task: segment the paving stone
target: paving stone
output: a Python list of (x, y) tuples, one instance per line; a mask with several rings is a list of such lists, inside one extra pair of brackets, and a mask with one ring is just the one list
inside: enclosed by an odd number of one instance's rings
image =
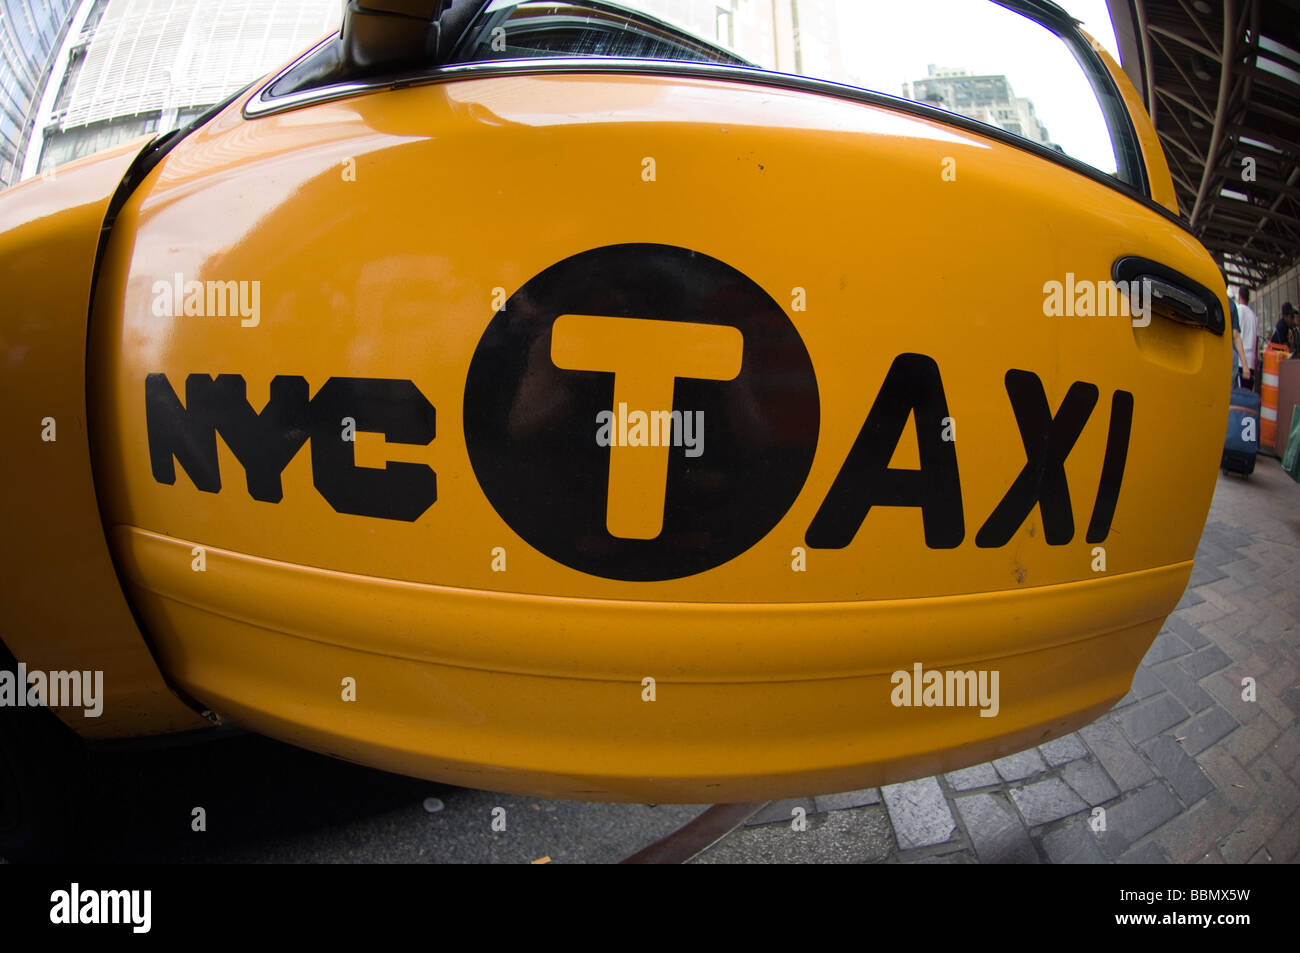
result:
[(1252, 533), (1237, 522), (1225, 522), (1217, 520), (1209, 520), (1207, 525), (1214, 530), (1217, 538), (1234, 551), (1239, 548), (1254, 543), (1254, 537)]
[(1208, 675), (1231, 664), (1232, 660), (1225, 652), (1216, 645), (1211, 645), (1205, 648), (1201, 649), (1181, 660), (1182, 667), (1195, 679), (1203, 678)]
[(1214, 531), (1216, 540), (1234, 550), (1238, 548), (1252, 544), (1254, 540), (1253, 534), (1239, 523), (1211, 519), (1207, 521), (1208, 527)]
[(1068, 821), (1063, 825), (1047, 833), (1040, 839), (1044, 849), (1053, 864), (1099, 864), (1108, 862), (1097, 843), (1096, 836), (1091, 829), (1086, 818), (1077, 818)]
[(1228, 578), (1209, 584), (1207, 588), (1212, 591), (1231, 600), (1235, 599), (1237, 595), (1245, 588), (1241, 581), (1232, 578), (1230, 574)]
[(861, 790), (828, 795), (816, 796), (814, 800), (817, 812), (851, 809), (882, 803), (879, 788), (870, 788)]
[(1221, 791), (1215, 791), (1192, 808), (1183, 812), (1159, 828), (1152, 836), (1174, 863), (1193, 863), (1199, 861), (1209, 852), (1215, 849), (1237, 823), (1237, 818)]
[(975, 794), (956, 798), (956, 804), (981, 863), (1038, 863), (1039, 859), (1030, 837), (1013, 809), (998, 796), (987, 794)]
[(1191, 648), (1171, 631), (1166, 629), (1159, 633), (1142, 661), (1142, 665), (1149, 666), (1191, 653)]
[(1200, 860), (1196, 863), (1205, 865), (1216, 864), (1225, 864), (1226, 862), (1218, 851), (1216, 850), (1208, 853)]
[(914, 860), (903, 860), (902, 862), (928, 865), (943, 864), (974, 864), (979, 862), (972, 852), (964, 850), (919, 857)]
[[(1260, 612), (1248, 613), (1241, 611), (1225, 617), (1213, 623), (1205, 625), (1201, 630), (1210, 641), (1206, 644), (1217, 644), (1226, 650), (1231, 649), (1229, 654), (1241, 658), (1247, 657), (1255, 648), (1251, 631), (1254, 624), (1262, 616)], [(1205, 648), (1203, 644), (1193, 648)]]
[(1238, 561), (1242, 556), (1236, 551), (1241, 547), (1249, 545), (1253, 542), (1253, 537), (1247, 532), (1238, 530), (1226, 531), (1221, 534), (1215, 534), (1207, 527), (1197, 551), (1197, 556), (1199, 560), (1203, 547), (1214, 552), (1215, 556), (1214, 563), (1222, 568), (1224, 564)]
[[(1270, 598), (1277, 592), (1261, 582), (1262, 578), (1269, 570), (1252, 560), (1245, 560), (1222, 567), (1230, 576), (1240, 582), (1243, 588), (1233, 596), (1239, 607), (1238, 612), (1234, 614), (1234, 618), (1250, 620), (1252, 624), (1267, 616), (1271, 608)], [(1187, 610), (1190, 612), (1200, 606)]]
[(850, 811), (837, 811), (811, 818), (805, 831), (793, 831), (788, 824), (770, 824), (757, 827), (745, 827), (733, 832), (692, 860), (692, 864), (719, 864), (884, 863), (894, 851), (894, 840), (890, 833), (888, 817), (883, 807), (874, 806)]
[(1300, 853), (1300, 812), (1293, 815), (1279, 826), (1278, 830), (1268, 842), (1266, 846), (1279, 863), (1294, 863)]
[(1149, 667), (1143, 664), (1136, 671), (1129, 692), (1114, 706), (1116, 710), (1125, 707), (1143, 699), (1150, 697), (1165, 690), (1164, 686), (1151, 672)]
[(1201, 626), (1224, 618), (1233, 614), (1221, 606), (1208, 600), (1192, 608), (1183, 610), (1183, 617), (1194, 625)]
[(1287, 769), (1296, 765), (1300, 760), (1300, 727), (1293, 726), (1281, 732), (1270, 750), (1270, 754), (1280, 767)]
[(1246, 673), (1237, 665), (1229, 669), (1215, 674), (1204, 679), (1201, 685), (1213, 699), (1243, 725), (1252, 721), (1260, 715), (1262, 710), (1256, 701), (1245, 701), (1242, 697), (1243, 689), (1241, 683), (1242, 678)]
[[(1237, 636), (1248, 635), (1258, 622), (1267, 617), (1272, 608), (1266, 603), (1251, 602), (1247, 593), (1243, 589), (1231, 595), (1231, 600), (1237, 605), (1236, 611), (1198, 630), (1211, 637), (1214, 642), (1218, 642), (1215, 633)], [(1205, 646), (1194, 646), (1194, 648), (1200, 648)]]
[(1256, 576), (1263, 565), (1256, 557), (1259, 547), (1258, 541), (1252, 540), (1253, 542), (1235, 547), (1236, 558), (1232, 561), (1221, 564), (1221, 568), (1231, 576), (1235, 578), (1239, 577), (1249, 580), (1252, 585)]
[[(1197, 590), (1207, 601), (1235, 613), (1240, 607), (1237, 601), (1245, 586), (1241, 581), (1233, 578), (1224, 570), (1226, 577), (1204, 585)], [(1235, 554), (1229, 554), (1225, 551), (1222, 558), (1224, 562), (1235, 561)]]
[(1165, 693), (1124, 713), (1119, 719), (1124, 731), (1133, 742), (1140, 743), (1188, 719), (1188, 712), (1172, 695)]
[(1089, 806), (1059, 778), (1047, 778), (1010, 791), (1010, 796), (1029, 827), (1036, 827), (1087, 810)]
[(1150, 666), (1140, 666), (1135, 674), (1131, 689), (1139, 698), (1147, 699), (1163, 691), (1165, 687), (1153, 673)]
[(1296, 722), (1296, 712), (1264, 683), (1257, 684), (1257, 702), (1262, 711), (1270, 717), (1276, 725), (1288, 727)]
[(1004, 780), (1009, 781), (1021, 780), (1046, 771), (1048, 767), (1036, 749), (1030, 749), (1025, 751), (992, 761), (992, 763), (997, 772)]
[(813, 814), (816, 809), (812, 798), (796, 798), (771, 802), (744, 823), (746, 827), (754, 827), (777, 823), (789, 824), (795, 819), (794, 808), (799, 807), (803, 808), (805, 816)]
[(1220, 555), (1218, 561), (1225, 562), (1233, 558), (1225, 536), (1212, 524), (1207, 523), (1203, 528), (1202, 533), (1197, 545), (1196, 555), (1199, 559), (1203, 554), (1211, 550), (1218, 551)]
[(1171, 660), (1153, 667), (1152, 673), (1178, 700), (1189, 712), (1196, 713), (1202, 711), (1213, 703), (1213, 699), (1182, 667), (1180, 660)]
[(1067, 765), (1060, 776), (1089, 806), (1096, 806), (1111, 800), (1119, 795), (1119, 789), (1098, 763), (1092, 762), (1081, 762)]
[(1156, 782), (1128, 794), (1119, 802), (1106, 808), (1106, 830), (1099, 833), (1098, 838), (1104, 850), (1113, 857), (1117, 857), (1143, 837), (1180, 813), (1181, 807), (1172, 793), (1163, 783)]
[(1039, 750), (1048, 764), (1054, 767), (1086, 757), (1088, 752), (1076, 734), (1072, 733), (1039, 746)]
[(1102, 719), (1080, 730), (1079, 734), (1096, 756), (1108, 774), (1122, 791), (1134, 789), (1154, 777), (1154, 773), (1146, 761), (1123, 735), (1115, 723), (1107, 719)]
[(1262, 716), (1232, 732), (1226, 743), (1228, 752), (1240, 763), (1244, 765), (1248, 764), (1270, 747), (1281, 734), (1281, 730), (1273, 719), (1265, 713), (1261, 712)]
[(1214, 566), (1207, 565), (1198, 561), (1195, 565), (1189, 580), (1189, 587), (1198, 589), (1207, 584), (1227, 577), (1227, 573)]
[(1240, 594), (1243, 604), (1247, 606), (1261, 604), (1269, 599), (1276, 590), (1270, 583), (1270, 574), (1276, 572), (1275, 568), (1262, 562), (1270, 558), (1266, 553), (1258, 552), (1238, 551), (1241, 558), (1231, 563), (1222, 564), (1221, 568), (1231, 576), (1242, 582), (1243, 588)]
[(1271, 612), (1252, 627), (1252, 634), (1257, 638), (1264, 640), (1279, 639), (1293, 629), (1295, 624), (1293, 619), (1282, 613)]
[(1130, 689), (1126, 694), (1119, 699), (1108, 713), (1115, 714), (1138, 703), (1141, 699)]
[(1192, 755), (1198, 754), (1227, 735), (1238, 727), (1238, 723), (1225, 711), (1216, 705), (1196, 717), (1189, 723), (1180, 727), (1177, 733), (1185, 750)]
[(1182, 748), (1170, 735), (1160, 735), (1143, 745), (1142, 749), (1160, 774), (1168, 781), (1185, 806), (1191, 806), (1212, 791), (1214, 786), (1197, 763)]
[(1152, 842), (1148, 842), (1142, 846), (1133, 848), (1125, 852), (1117, 859), (1117, 863), (1124, 864), (1167, 864), (1171, 862), (1158, 845)]
[(1282, 658), (1279, 663), (1273, 666), (1263, 674), (1263, 680), (1277, 695), (1282, 696), (1290, 689), (1294, 687), (1297, 681), (1297, 666), (1289, 658)]
[[(1204, 565), (1217, 568), (1223, 564), (1235, 561), (1235, 553), (1226, 547), (1209, 540), (1203, 539), (1195, 554), (1195, 562)], [(1215, 582), (1224, 580), (1213, 580), (1207, 583), (1195, 583), (1194, 587), (1199, 591)], [(1222, 575), (1227, 576), (1226, 571)], [(1192, 584), (1190, 578), (1188, 584)]]
[(1000, 780), (995, 769), (991, 763), (985, 763), (947, 774), (946, 778), (949, 784), (956, 790), (961, 791), (998, 784)]
[(1239, 814), (1243, 814), (1252, 808), (1260, 797), (1260, 790), (1254, 779), (1232, 756), (1225, 746), (1213, 746), (1197, 756), (1196, 760), (1225, 801)]
[(936, 778), (932, 777), (900, 784), (884, 786), (881, 791), (900, 849), (907, 850), (942, 843), (950, 839), (957, 826)]
[(1256, 783), (1261, 791), (1269, 809), (1281, 816), (1288, 816), (1300, 807), (1300, 790), (1272, 759), (1267, 753), (1255, 760), (1248, 769), (1251, 777)]
[(1171, 614), (1166, 621), (1164, 628), (1174, 633), (1192, 649), (1199, 649), (1211, 644), (1210, 639), (1202, 633), (1198, 628), (1176, 614)]
[(1251, 651), (1245, 658), (1239, 661), (1238, 666), (1245, 670), (1245, 674), (1254, 676), (1259, 683), (1267, 684), (1262, 677), (1270, 667), (1277, 664), (1282, 657), (1273, 642), (1261, 640), (1252, 634), (1250, 637)]
[(1228, 563), (1222, 564), (1220, 568), (1241, 584), (1241, 588), (1235, 595), (1243, 611), (1262, 606), (1268, 597), (1268, 587), (1264, 585), (1277, 570), (1275, 566), (1267, 565), (1260, 560), (1269, 558), (1258, 551), (1252, 555), (1253, 546), (1237, 549), (1238, 558)]
[(1223, 841), (1219, 848), (1220, 852), (1227, 863), (1246, 863), (1255, 852), (1267, 842), (1280, 827), (1280, 819), (1264, 805), (1260, 805), (1239, 821), (1237, 826)]
[(1190, 585), (1176, 606), (1175, 611), (1193, 607), (1205, 601), (1202, 597), (1193, 592)]

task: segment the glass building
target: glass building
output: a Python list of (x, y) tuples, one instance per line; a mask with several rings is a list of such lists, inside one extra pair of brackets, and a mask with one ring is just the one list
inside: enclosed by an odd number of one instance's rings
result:
[(339, 27), (343, 4), (336, 0), (66, 0), (76, 9), (66, 41), (53, 59), (48, 89), (38, 110), (22, 167), (24, 178), (135, 137), (177, 127), (263, 75), (273, 71)]
[(75, 0), (0, 0), (0, 149), (0, 188), (16, 181), (21, 165), (21, 157), (31, 131), (35, 111), (54, 57), (62, 41), (72, 16)]

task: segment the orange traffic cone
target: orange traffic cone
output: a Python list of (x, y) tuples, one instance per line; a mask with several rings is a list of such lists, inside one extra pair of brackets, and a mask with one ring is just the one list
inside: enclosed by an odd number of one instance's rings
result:
[(1276, 441), (1276, 432), (1278, 416), (1278, 391), (1280, 362), (1288, 358), (1290, 353), (1286, 346), (1270, 343), (1264, 352), (1261, 397), (1260, 424), (1260, 447), (1273, 448)]

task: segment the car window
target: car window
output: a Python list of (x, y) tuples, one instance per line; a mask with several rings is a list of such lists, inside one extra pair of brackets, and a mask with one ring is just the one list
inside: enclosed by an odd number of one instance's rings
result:
[(490, 4), (456, 59), (463, 62), (555, 56), (597, 56), (670, 60), (752, 66), (732, 52), (668, 21), (647, 15), (655, 4), (632, 4), (626, 7), (603, 3), (508, 2)]
[(1138, 187), (1137, 174), (1118, 159), (1125, 152), (1115, 144), (1123, 134), (1118, 117), (1108, 122), (1103, 103), (1114, 91), (1099, 89), (1068, 43), (1038, 22), (989, 0), (690, 0), (628, 0), (617, 4), (591, 0), (563, 3), (534, 0), (494, 0), (477, 19), (453, 59), (461, 63), (553, 57), (619, 57), (740, 66), (828, 81), (917, 102), (982, 123), (1072, 158)]

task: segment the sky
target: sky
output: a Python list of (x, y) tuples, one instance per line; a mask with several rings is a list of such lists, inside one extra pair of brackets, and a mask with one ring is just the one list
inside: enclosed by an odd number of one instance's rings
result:
[[(1006, 74), (1017, 96), (1030, 98), (1051, 139), (1069, 154), (1109, 172), (1114, 170), (1114, 159), (1101, 110), (1083, 73), (1062, 42), (1035, 22), (983, 0), (836, 0), (843, 37), (864, 38), (841, 43), (846, 69), (866, 87), (898, 94), (903, 83), (925, 78), (928, 64), (968, 69), (977, 74)], [(1064, 0), (1061, 5), (1082, 22), (1084, 28), (1115, 56), (1116, 43), (1104, 0)], [(876, 37), (888, 38), (888, 42), (873, 42)]]

